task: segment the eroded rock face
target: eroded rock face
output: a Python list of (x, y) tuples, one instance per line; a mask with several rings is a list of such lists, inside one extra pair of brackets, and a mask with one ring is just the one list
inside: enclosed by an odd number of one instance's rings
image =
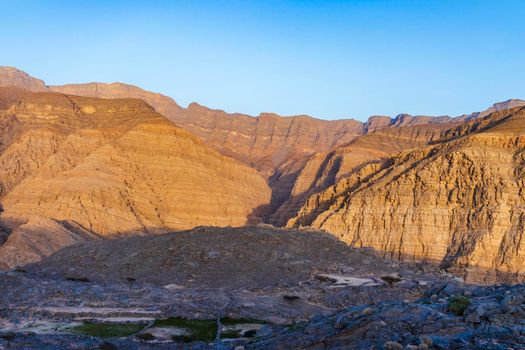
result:
[[(365, 166), (369, 164), (380, 164), (399, 152), (420, 147), (441, 138), (443, 133), (460, 124), (452, 122), (437, 124), (418, 124), (406, 127), (389, 127), (384, 129), (371, 131), (366, 135), (360, 136), (353, 141), (330, 152), (318, 153), (310, 157), (296, 179), (289, 199), (285, 201), (273, 215), (271, 219), (273, 223), (279, 226), (285, 225), (287, 220), (297, 215), (298, 210), (305, 202), (309, 196), (322, 191)], [(374, 127), (382, 124), (374, 122), (368, 127)], [(381, 121), (385, 117), (373, 117), (377, 120)]]
[(525, 249), (522, 245), (524, 205), (523, 186), (523, 165), (525, 142), (525, 109), (516, 108), (509, 111), (494, 113), (483, 119), (459, 126), (443, 134), (445, 142), (411, 151), (402, 153), (385, 163), (368, 165), (320, 193), (310, 197), (297, 216), (288, 222), (288, 226), (309, 225), (327, 230), (355, 246), (369, 246), (383, 251), (385, 255), (401, 259), (425, 259), (441, 262), (444, 267), (463, 268), (467, 277), (474, 280), (521, 280), (525, 271), (524, 257)]
[(26, 73), (17, 69), (14, 67), (7, 67), (3, 66), (5, 67), (0, 67), (0, 85), (5, 87), (9, 86), (16, 87), (32, 91), (46, 91), (49, 89), (42, 80), (32, 77)]
[(108, 84), (95, 82), (84, 84), (70, 84), (58, 86), (49, 86), (46, 88), (50, 91), (73, 95), (100, 98), (135, 98), (143, 100), (153, 107), (158, 112), (169, 119), (173, 116), (180, 113), (182, 109), (173, 99), (158, 93), (149, 92), (135, 86), (121, 83), (112, 83)]
[(7, 240), (0, 248), (0, 269), (7, 269), (25, 265), (29, 263), (35, 262), (55, 252), (61, 248), (67, 246), (80, 242), (97, 238), (96, 235), (73, 223), (68, 223), (64, 224), (48, 218), (33, 217), (26, 223), (15, 229), (9, 236)]
[[(74, 84), (59, 86), (45, 86), (42, 81), (29, 77), (25, 72), (7, 73), (0, 71), (0, 86), (16, 85), (34, 91), (53, 91), (76, 95), (104, 98), (139, 98), (151, 105), (160, 113), (179, 126), (195, 135), (222, 154), (237, 159), (254, 168), (265, 178), (272, 189), (272, 199), (269, 211), (273, 212), (289, 199), (297, 177), (308, 160), (313, 154), (330, 152), (339, 146), (346, 145), (360, 136), (376, 130), (392, 127), (403, 127), (430, 123), (434, 124), (450, 122), (453, 118), (439, 117), (400, 115), (395, 118), (385, 117), (372, 117), (365, 123), (350, 119), (329, 121), (312, 118), (304, 115), (285, 117), (270, 113), (263, 113), (256, 117), (236, 113), (232, 114), (219, 110), (211, 109), (192, 102), (187, 108), (182, 108), (172, 99), (163, 95), (146, 91), (134, 86), (120, 83), (105, 84), (101, 83)], [(13, 77), (19, 76), (21, 81), (16, 81)], [(285, 207), (280, 213), (289, 211)]]
[(90, 232), (106, 236), (118, 234), (138, 234), (164, 232), (168, 230), (190, 228), (198, 225), (239, 226), (257, 219), (261, 207), (269, 203), (270, 191), (264, 180), (256, 171), (233, 159), (220, 155), (187, 132), (175, 126), (142, 101), (133, 99), (115, 100), (79, 97), (53, 93), (32, 93), (12, 88), (0, 88), (0, 129), (2, 140), (0, 157), (2, 222), (10, 227), (16, 227), (35, 217), (74, 222)]
[(505, 101), (496, 103), (484, 111), (472, 113), (468, 115), (457, 117), (458, 120), (462, 121), (466, 121), (474, 119), (480, 119), (487, 116), (492, 113), (505, 110), (511, 109), (516, 107), (525, 106), (525, 100), (515, 99), (510, 99)]

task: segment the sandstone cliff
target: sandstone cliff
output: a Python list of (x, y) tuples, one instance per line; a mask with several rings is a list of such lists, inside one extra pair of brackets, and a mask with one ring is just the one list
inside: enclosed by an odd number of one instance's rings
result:
[(510, 99), (505, 101), (496, 103), (484, 111), (480, 112), (476, 112), (466, 115), (456, 117), (456, 120), (461, 121), (468, 121), (473, 119), (477, 119), (485, 117), (491, 113), (511, 109), (516, 107), (525, 106), (525, 100), (515, 99)]
[[(197, 136), (207, 144), (224, 155), (235, 158), (256, 169), (272, 189), (271, 202), (266, 211), (273, 216), (266, 218), (277, 224), (281, 224), (294, 214), (307, 196), (334, 184), (336, 180), (367, 163), (381, 161), (397, 152), (424, 144), (443, 129), (440, 125), (480, 118), (492, 112), (523, 105), (525, 101), (511, 100), (494, 105), (485, 111), (453, 118), (449, 117), (412, 116), (407, 114), (401, 114), (393, 118), (386, 116), (373, 116), (365, 123), (349, 119), (345, 120), (326, 121), (304, 116), (282, 117), (268, 112), (255, 117), (237, 113), (233, 114), (209, 108), (193, 103), (183, 109), (171, 98), (122, 83), (94, 83), (47, 86), (41, 81), (13, 68), (0, 68), (0, 87), (13, 85), (34, 91), (53, 91), (84, 96), (107, 98), (125, 98), (130, 97), (142, 99), (175, 124)], [(369, 138), (361, 139), (355, 144), (351, 144), (356, 138), (388, 129), (387, 136), (377, 134)], [(397, 133), (392, 130), (398, 128), (409, 130)], [(426, 135), (416, 127), (423, 125)]]
[[(295, 216), (308, 197), (333, 185), (341, 179), (369, 164), (384, 162), (390, 157), (402, 151), (417, 148), (442, 137), (442, 133), (461, 123), (431, 124), (427, 123), (404, 127), (389, 127), (378, 130), (374, 128), (366, 135), (360, 136), (346, 145), (341, 146), (330, 152), (317, 153), (308, 160), (295, 181), (290, 196), (271, 217), (272, 224), (283, 227), (288, 219)], [(369, 127), (374, 127), (375, 120)]]
[(42, 91), (48, 91), (48, 87), (46, 85), (44, 81), (35, 78), (22, 71), (15, 68), (11, 67), (0, 66), (0, 86), (5, 87), (16, 87), (35, 92)]
[(522, 280), (525, 276), (525, 249), (523, 245), (525, 204), (523, 173), (525, 142), (525, 108), (516, 108), (512, 110), (494, 113), (485, 118), (457, 126), (442, 134), (443, 142), (399, 154), (383, 164), (374, 164), (363, 167), (324, 191), (309, 198), (296, 217), (287, 222), (289, 227), (307, 225), (327, 230), (355, 246), (369, 246), (383, 252), (388, 256), (400, 259), (426, 259), (440, 262), (443, 266), (464, 271), (466, 277), (475, 280)]
[(31, 93), (12, 88), (0, 88), (0, 130), (2, 142), (0, 146), (0, 199), (3, 209), (1, 220), (8, 228), (15, 228), (35, 217), (48, 218), (59, 221), (72, 222), (95, 234), (105, 235), (154, 233), (203, 225), (228, 226), (240, 226), (257, 219), (261, 207), (270, 201), (270, 190), (264, 180), (256, 171), (233, 159), (220, 155), (187, 132), (175, 126), (142, 101), (131, 99), (100, 99), (72, 96), (55, 93)]
[(399, 115), (395, 118), (385, 117), (372, 117), (366, 124), (350, 119), (327, 121), (304, 116), (283, 117), (270, 113), (263, 113), (256, 117), (236, 113), (230, 114), (220, 110), (210, 109), (193, 102), (186, 108), (182, 108), (171, 98), (122, 83), (98, 83), (74, 84), (59, 86), (47, 86), (41, 81), (13, 68), (0, 69), (0, 86), (14, 85), (35, 91), (47, 90), (75, 95), (106, 98), (138, 98), (145, 101), (174, 123), (195, 135), (222, 154), (237, 159), (254, 168), (265, 178), (272, 189), (272, 201), (269, 211), (274, 211), (289, 198), (297, 176), (309, 158), (318, 152), (330, 152), (339, 146), (347, 144), (360, 136), (375, 130), (391, 127), (409, 126), (428, 123), (440, 123), (449, 122), (451, 118), (445, 117), (436, 118), (424, 116)]

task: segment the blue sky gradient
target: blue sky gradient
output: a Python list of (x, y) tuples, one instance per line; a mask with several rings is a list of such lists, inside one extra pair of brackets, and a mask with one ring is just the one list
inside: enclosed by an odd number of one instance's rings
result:
[(294, 1), (258, 0), (234, 1), (14, 1), (0, 0), (0, 65), (15, 66), (51, 84), (97, 81), (108, 82), (121, 81), (169, 95), (184, 107), (193, 100), (210, 107), (256, 115), (262, 112), (275, 112), (283, 115), (306, 114), (325, 119), (352, 118), (363, 120), (374, 114), (394, 115), (401, 113), (454, 116), (483, 109), (495, 102), (512, 98), (525, 98), (525, 1), (444, 0), (396, 1)]

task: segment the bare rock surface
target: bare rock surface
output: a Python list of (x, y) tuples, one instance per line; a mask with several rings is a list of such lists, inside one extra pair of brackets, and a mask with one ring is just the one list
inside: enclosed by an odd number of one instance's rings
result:
[[(372, 162), (380, 162), (400, 151), (423, 145), (432, 140), (442, 131), (444, 125), (482, 118), (494, 112), (525, 105), (525, 101), (514, 99), (495, 104), (486, 110), (453, 118), (446, 116), (435, 117), (400, 114), (393, 118), (386, 116), (373, 116), (365, 123), (350, 119), (322, 120), (303, 115), (284, 117), (271, 113), (262, 113), (256, 117), (238, 113), (229, 113), (193, 103), (184, 109), (169, 97), (123, 83), (102, 83), (70, 84), (58, 86), (48, 86), (42, 81), (12, 67), (0, 67), (0, 86), (16, 86), (32, 91), (50, 91), (99, 98), (137, 98), (145, 101), (160, 113), (180, 127), (190, 132), (222, 154), (236, 159), (256, 169), (267, 182), (272, 191), (271, 201), (264, 207), (265, 220), (280, 226), (286, 224), (287, 220), (295, 216), (308, 197), (333, 185), (337, 180), (362, 166)], [(377, 133), (383, 130), (387, 133)]]
[[(348, 349), (525, 349), (525, 286), (478, 286), (463, 282), (524, 281), (525, 275), (523, 240), (525, 117), (524, 100), (511, 100), (496, 104), (486, 111), (456, 118), (400, 115), (395, 118), (376, 116), (363, 123), (352, 120), (323, 121), (306, 116), (283, 117), (265, 112), (256, 117), (210, 109), (194, 103), (184, 109), (168, 97), (122, 83), (94, 83), (53, 87), (14, 68), (0, 67), (0, 92), (0, 269), (9, 270), (0, 274), (0, 348), (43, 349)], [(263, 219), (294, 229), (282, 230), (264, 226), (236, 228)], [(223, 226), (219, 228), (205, 227), (159, 235), (202, 225)], [(304, 226), (327, 231), (331, 234), (304, 230)]]
[[(386, 116), (372, 116), (365, 124), (354, 119), (322, 120), (303, 115), (283, 117), (273, 113), (262, 113), (256, 117), (238, 113), (230, 113), (193, 103), (186, 108), (182, 108), (171, 98), (130, 85), (121, 83), (102, 83), (70, 84), (59, 86), (46, 86), (42, 81), (12, 67), (3, 67), (0, 71), (0, 86), (17, 86), (33, 91), (51, 91), (75, 95), (102, 98), (136, 98), (144, 100), (160, 113), (183, 129), (187, 130), (224, 155), (232, 157), (256, 169), (272, 188), (272, 201), (267, 209), (271, 212), (275, 211), (292, 196), (291, 192), (294, 187), (295, 179), (309, 158), (317, 153), (328, 153), (340, 146), (345, 146), (360, 136), (383, 129), (405, 127), (413, 127), (421, 125), (436, 126), (440, 124), (466, 120), (484, 116), (486, 112), (453, 118), (449, 117), (413, 116), (406, 114), (401, 114), (393, 118)], [(514, 106), (523, 105), (524, 101), (512, 100), (492, 107), (491, 111)], [(403, 149), (404, 140), (399, 138), (399, 144), (394, 149)], [(279, 215), (288, 212), (289, 202)], [(381, 150), (381, 141), (377, 145)], [(373, 153), (363, 156), (370, 157)]]
[(7, 87), (11, 86), (21, 88), (32, 91), (47, 91), (48, 87), (46, 86), (45, 82), (39, 79), (32, 77), (26, 73), (13, 67), (2, 66), (4, 67), (0, 67), (0, 86)]
[(294, 184), (289, 197), (272, 215), (270, 221), (276, 225), (284, 226), (289, 219), (294, 217), (309, 197), (324, 190), (368, 165), (373, 164), (381, 164), (385, 162), (391, 157), (401, 152), (422, 147), (441, 138), (443, 134), (461, 123), (450, 122), (437, 124), (418, 124), (406, 126), (393, 127), (377, 130), (369, 130), (367, 134), (359, 137), (352, 141), (329, 152), (320, 152), (309, 158), (297, 177)]
[(7, 268), (12, 268), (34, 262), (39, 260), (46, 256), (50, 255), (61, 248), (70, 245), (86, 240), (96, 239), (97, 236), (77, 225), (71, 224), (64, 224), (48, 218), (33, 217), (26, 223), (15, 229), (8, 237), (6, 241), (0, 248), (0, 266)]
[(525, 109), (519, 107), (510, 110), (494, 113), (484, 118), (460, 125), (443, 134), (443, 141), (433, 145), (402, 153), (382, 165), (376, 164), (369, 165), (341, 180), (321, 193), (311, 196), (295, 218), (289, 221), (288, 226), (295, 227), (305, 225), (320, 228), (330, 232), (357, 247), (363, 246), (372, 247), (391, 257), (401, 259), (425, 259), (441, 263), (443, 267), (452, 268), (474, 281), (521, 281), (524, 273), (521, 219), (524, 205), (522, 171), (525, 124)]
[[(111, 246), (112, 254), (99, 240), (71, 246), (38, 263), (0, 274), (0, 285), (3, 291), (0, 301), (0, 346), (7, 348), (71, 349), (298, 349), (382, 349), (418, 347), (422, 349), (517, 349), (525, 347), (525, 292), (522, 286), (483, 286), (469, 285), (429, 264), (401, 263), (379, 257), (369, 250), (351, 248), (324, 233), (279, 230), (261, 227), (238, 229), (219, 229), (203, 228), (160, 236), (138, 237), (116, 240), (123, 249)], [(214, 326), (216, 331), (204, 341), (188, 339), (182, 324)], [(169, 256), (182, 258), (178, 261), (170, 260), (170, 265), (176, 265), (188, 258), (200, 264), (190, 269), (191, 275), (176, 273), (177, 267), (162, 268), (160, 261)], [(102, 266), (109, 265), (105, 273), (98, 274), (89, 264), (85, 252)], [(293, 262), (298, 258), (308, 259), (312, 262), (304, 264), (306, 272), (295, 270)], [(132, 246), (139, 253), (120, 262)], [(128, 334), (117, 336), (107, 332), (125, 329)], [(230, 253), (235, 254), (235, 265), (224, 257)], [(101, 333), (78, 334), (78, 328)], [(239, 337), (227, 338), (240, 331), (249, 333)], [(170, 247), (180, 247), (178, 251), (170, 251)], [(127, 263), (129, 270), (120, 270)], [(251, 245), (256, 236), (261, 238)], [(241, 282), (231, 283), (236, 277)], [(168, 288), (167, 281), (175, 282)]]
[[(233, 159), (221, 155), (205, 145), (198, 139), (167, 120), (142, 101), (134, 99), (99, 99), (52, 93), (33, 93), (15, 88), (0, 88), (0, 200), (2, 207), (1, 222), (14, 236), (8, 238), (0, 259), (9, 266), (34, 260), (36, 256), (46, 255), (62, 246), (96, 235), (108, 237), (158, 233), (204, 225), (229, 226), (241, 226), (259, 219), (259, 209), (270, 201), (270, 188), (256, 171)], [(36, 230), (29, 227), (37, 225), (35, 218), (49, 219), (48, 223)], [(75, 233), (65, 232), (76, 226)], [(48, 245), (46, 239), (57, 240)], [(15, 249), (20, 249), (20, 257), (16, 254)], [(22, 256), (28, 254), (33, 256), (27, 259)]]
[(39, 263), (24, 268), (41, 276), (62, 277), (81, 277), (97, 281), (125, 281), (129, 278), (173, 288), (172, 284), (184, 287), (235, 288), (263, 288), (267, 286), (296, 284), (302, 281), (307, 281), (319, 273), (332, 271), (341, 274), (343, 266), (351, 266), (353, 275), (369, 274), (386, 275), (397, 270), (370, 251), (353, 249), (329, 234), (312, 231), (286, 230), (264, 226), (241, 228), (223, 228), (201, 227), (188, 231), (171, 233), (153, 237), (136, 237), (106, 241), (102, 240), (82, 243), (63, 249)]
[[(412, 301), (384, 301), (371, 305), (363, 305), (347, 308), (331, 315), (314, 317), (310, 321), (298, 324), (293, 327), (277, 327), (267, 331), (266, 335), (253, 343), (246, 344), (248, 349), (390, 349), (525, 349), (525, 316), (522, 311), (525, 286), (469, 287), (456, 286), (449, 284), (428, 291), (419, 299)], [(464, 308), (456, 309), (454, 302), (461, 297), (469, 304)], [(439, 300), (433, 301), (432, 296), (439, 296)], [(475, 312), (476, 317), (470, 317)], [(483, 316), (477, 317), (480, 312)]]
[[(159, 236), (135, 237), (118, 240), (84, 242), (65, 248), (38, 263), (0, 274), (0, 285), (4, 292), (0, 302), (0, 345), (65, 349), (72, 346), (82, 349), (96, 347), (108, 341), (118, 348), (172, 348), (233, 349), (237, 346), (250, 346), (257, 339), (267, 339), (268, 332), (277, 332), (280, 324), (290, 329), (315, 317), (328, 317), (341, 308), (399, 300), (414, 301), (442, 283), (457, 284), (452, 277), (429, 265), (421, 264), (405, 264), (383, 259), (368, 250), (351, 248), (326, 233), (253, 227), (249, 228), (202, 228)], [(216, 320), (230, 326), (223, 326), (224, 337), (219, 336), (215, 341), (182, 343), (168, 337), (181, 330), (158, 327), (156, 321), (176, 317), (188, 320)], [(86, 324), (112, 328), (116, 325), (138, 325), (143, 331), (123, 337), (95, 338), (73, 334), (73, 328)], [(223, 339), (230, 331), (252, 326), (252, 335), (231, 340)], [(398, 276), (394, 283), (388, 283), (384, 276)], [(139, 333), (151, 334), (153, 339), (140, 338)], [(372, 283), (353, 283), (358, 280)]]

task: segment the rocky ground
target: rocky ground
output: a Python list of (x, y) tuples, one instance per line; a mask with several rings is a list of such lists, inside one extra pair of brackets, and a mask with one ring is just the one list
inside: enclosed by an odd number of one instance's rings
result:
[(95, 240), (65, 248), (41, 262), (27, 266), (26, 270), (41, 277), (86, 278), (92, 281), (110, 282), (137, 281), (160, 285), (175, 284), (187, 287), (225, 288), (264, 288), (270, 286), (292, 287), (311, 278), (313, 274), (329, 272), (354, 275), (394, 273), (404, 269), (409, 273), (412, 266), (388, 262), (376, 256), (372, 251), (352, 249), (331, 235), (317, 231), (276, 229), (270, 226), (263, 225), (246, 228), (224, 228), (202, 227), (191, 230), (152, 237), (146, 236), (114, 240)]
[(484, 286), (466, 285), (461, 280), (430, 265), (400, 263), (379, 258), (371, 251), (350, 248), (328, 235), (315, 232), (275, 230), (265, 226), (246, 229), (222, 229), (200, 228), (192, 231), (153, 237), (139, 237), (107, 242), (87, 242), (64, 249), (42, 262), (0, 274), (0, 348), (7, 349), (268, 349), (466, 349), (481, 348), (494, 349), (525, 348), (525, 286)]

